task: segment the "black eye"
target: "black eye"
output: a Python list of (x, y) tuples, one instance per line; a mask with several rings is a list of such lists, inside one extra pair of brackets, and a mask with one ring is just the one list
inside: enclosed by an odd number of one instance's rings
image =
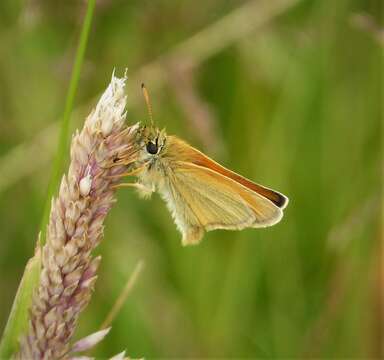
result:
[(146, 146), (146, 149), (148, 153), (153, 154), (157, 154), (158, 150), (158, 148), (157, 144), (150, 142), (148, 142)]

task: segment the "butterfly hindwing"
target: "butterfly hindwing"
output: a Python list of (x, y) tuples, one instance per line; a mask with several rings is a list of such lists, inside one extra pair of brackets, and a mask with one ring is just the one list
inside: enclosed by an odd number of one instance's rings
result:
[(183, 235), (183, 244), (196, 243), (201, 239), (203, 232), (218, 229), (240, 230), (249, 227), (263, 227), (273, 225), (281, 219), (282, 211), (271, 201), (261, 195), (226, 177), (221, 174), (207, 168), (190, 163), (180, 161), (175, 163), (167, 177), (168, 181), (168, 193), (163, 195), (172, 213), (176, 223)]

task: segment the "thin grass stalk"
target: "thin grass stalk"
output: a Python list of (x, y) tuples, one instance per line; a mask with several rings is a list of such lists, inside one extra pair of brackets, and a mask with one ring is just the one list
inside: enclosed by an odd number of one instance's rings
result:
[(41, 235), (41, 239), (44, 244), (46, 232), (45, 231), (49, 216), (50, 206), (50, 201), (60, 180), (61, 175), (68, 144), (70, 123), (70, 117), (73, 109), (76, 92), (80, 78), (81, 68), (83, 63), (91, 26), (96, 0), (88, 0), (86, 12), (81, 31), (72, 72), (65, 104), (64, 110), (56, 153), (53, 165), (51, 177), (49, 182), (47, 195), (41, 226), (42, 231)]
[(0, 344), (0, 359), (9, 359), (14, 353), (18, 351), (20, 334), (26, 333), (28, 326), (28, 311), (32, 302), (32, 296), (40, 277), (41, 269), (41, 249), (40, 242), (38, 239), (35, 249), (35, 255), (28, 261), (24, 271), (24, 273), (18, 287), (7, 322), (4, 329)]

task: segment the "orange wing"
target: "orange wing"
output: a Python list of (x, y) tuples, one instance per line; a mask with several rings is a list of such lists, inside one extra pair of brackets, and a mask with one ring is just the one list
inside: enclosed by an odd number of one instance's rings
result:
[(173, 153), (176, 159), (185, 161), (186, 162), (190, 162), (194, 164), (211, 170), (231, 179), (249, 189), (261, 195), (271, 201), (279, 208), (284, 209), (288, 203), (288, 198), (281, 193), (255, 183), (236, 173), (222, 166), (201, 152), (175, 136), (168, 136), (167, 141), (169, 145), (169, 157)]
[(169, 209), (179, 230), (183, 233), (182, 241), (184, 245), (199, 243), (205, 231), (210, 231), (216, 229), (239, 230), (250, 227), (256, 228), (270, 226), (279, 222), (283, 215), (283, 211), (267, 198), (231, 179), (212, 170), (189, 162), (176, 161), (168, 171), (165, 184), (158, 189)]
[(247, 227), (263, 227), (270, 226), (280, 221), (282, 214), (282, 210), (266, 198), (254, 191), (247, 188), (233, 180), (205, 167), (186, 162), (178, 162), (176, 167), (173, 171), (177, 181), (173, 184), (177, 189), (193, 212), (196, 216), (202, 226), (208, 230), (219, 229), (241, 229)]

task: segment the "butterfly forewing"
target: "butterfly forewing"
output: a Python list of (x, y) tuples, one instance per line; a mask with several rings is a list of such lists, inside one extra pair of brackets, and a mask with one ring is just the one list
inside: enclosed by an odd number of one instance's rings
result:
[(288, 199), (283, 194), (263, 186), (255, 183), (244, 177), (224, 167), (207, 156), (175, 136), (169, 136), (171, 147), (177, 153), (179, 158), (182, 157), (189, 162), (194, 164), (211, 170), (233, 180), (234, 181), (253, 191), (258, 193), (272, 202), (277, 206), (283, 210), (288, 204)]

